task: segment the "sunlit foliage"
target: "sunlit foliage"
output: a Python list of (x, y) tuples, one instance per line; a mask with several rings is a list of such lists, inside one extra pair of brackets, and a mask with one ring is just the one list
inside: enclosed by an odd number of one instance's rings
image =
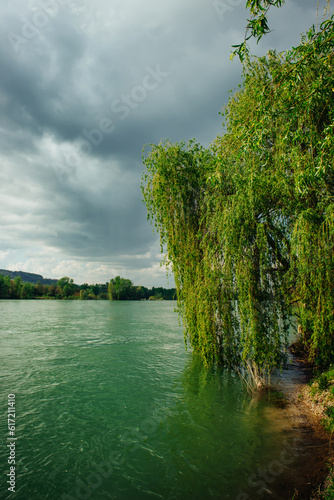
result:
[(260, 380), (284, 362), (288, 323), (292, 304), (296, 307), (300, 320), (303, 342), (310, 359), (322, 366), (334, 360), (334, 179), (333, 162), (334, 140), (334, 25), (333, 18), (324, 22), (318, 31), (313, 27), (303, 38), (300, 45), (285, 53), (269, 52), (265, 58), (251, 58), (245, 55), (242, 87), (232, 95), (223, 113), (226, 133), (219, 135), (207, 150), (195, 142), (172, 144), (168, 141), (153, 146), (144, 159), (146, 170), (143, 177), (142, 189), (148, 212), (160, 233), (162, 248), (166, 249), (166, 262), (170, 263), (174, 274), (187, 338), (194, 349), (209, 363), (216, 361), (237, 369), (249, 369)]

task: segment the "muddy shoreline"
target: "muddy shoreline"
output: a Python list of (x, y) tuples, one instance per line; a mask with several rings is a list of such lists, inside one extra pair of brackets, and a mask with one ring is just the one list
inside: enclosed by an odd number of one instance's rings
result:
[(300, 397), (301, 391), (311, 379), (311, 373), (303, 361), (291, 354), (287, 365), (283, 372), (272, 377), (272, 388), (284, 394), (284, 402), (268, 411), (267, 417), (281, 427), (283, 441), (282, 452), (269, 463), (266, 469), (258, 473), (257, 481), (253, 481), (254, 487), (254, 494), (248, 498), (259, 498), (277, 500), (307, 500), (312, 499), (319, 485), (324, 479), (327, 472), (326, 465), (334, 455), (334, 450), (329, 433), (325, 431), (320, 422), (321, 418), (313, 412), (306, 400)]

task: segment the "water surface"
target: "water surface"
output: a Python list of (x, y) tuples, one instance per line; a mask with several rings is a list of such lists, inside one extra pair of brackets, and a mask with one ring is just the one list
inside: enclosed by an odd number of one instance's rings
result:
[[(127, 500), (166, 499), (232, 499), (265, 498), (269, 491), (272, 498), (284, 498), (278, 485), (302, 455), (297, 436), (289, 431), (291, 424), (272, 404), (253, 400), (245, 393), (238, 378), (218, 370), (207, 370), (184, 346), (182, 328), (170, 302), (48, 301), (4, 301), (0, 302), (1, 320), (1, 343), (0, 366), (1, 388), (0, 428), (1, 432), (0, 465), (1, 472), (0, 497), (15, 500), (104, 499)], [(8, 456), (6, 411), (7, 397), (11, 393), (16, 394), (16, 495), (7, 491)], [(282, 463), (283, 451), (287, 463)]]

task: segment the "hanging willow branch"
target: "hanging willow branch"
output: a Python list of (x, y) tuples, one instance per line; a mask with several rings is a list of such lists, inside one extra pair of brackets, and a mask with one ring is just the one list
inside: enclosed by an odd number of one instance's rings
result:
[[(275, 7), (280, 8), (285, 4), (285, 0), (246, 0), (246, 8), (248, 8), (251, 16), (246, 27), (245, 37), (241, 44), (231, 45), (234, 49), (231, 56), (232, 60), (237, 55), (242, 63), (249, 57), (249, 48), (247, 43), (250, 39), (255, 38), (258, 44), (262, 37), (270, 32), (267, 15), (271, 7)], [(324, 19), (329, 16), (330, 10), (330, 0), (326, 0), (326, 5), (324, 8)], [(315, 4), (317, 11), (317, 20), (318, 20), (320, 0), (315, 0)]]
[(334, 45), (334, 18), (321, 24), (320, 31), (311, 28), (299, 46), (283, 54), (272, 51), (265, 57), (248, 59), (244, 64), (243, 87), (231, 97), (223, 113), (227, 133), (219, 136), (207, 150), (195, 142), (174, 144), (167, 141), (155, 146), (143, 160), (146, 167), (142, 187), (150, 219), (154, 221), (174, 274), (187, 341), (206, 363), (218, 362), (240, 372), (254, 374), (258, 386), (265, 382), (273, 368), (282, 366), (285, 360), (288, 327), (292, 303), (300, 317), (302, 341), (310, 359), (318, 365), (325, 365), (334, 361), (334, 79), (333, 63)]

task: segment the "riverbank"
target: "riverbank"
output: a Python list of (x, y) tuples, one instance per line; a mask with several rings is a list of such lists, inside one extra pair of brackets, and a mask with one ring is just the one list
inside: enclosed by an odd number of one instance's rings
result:
[(334, 454), (332, 451), (332, 439), (334, 428), (334, 368), (330, 368), (327, 372), (322, 373), (311, 381), (307, 386), (303, 388), (300, 394), (301, 400), (309, 407), (312, 412), (319, 420), (322, 426), (326, 431), (331, 443), (327, 463), (327, 467), (321, 480), (314, 489), (311, 500), (334, 500)]
[[(281, 398), (286, 404), (285, 411), (291, 420), (293, 435), (295, 430), (299, 435), (296, 441), (291, 438), (294, 444), (296, 460), (290, 467), (293, 474), (293, 489), (291, 488), (289, 471), (285, 471), (279, 479), (281, 483), (281, 498), (292, 500), (334, 500), (334, 449), (332, 443), (332, 433), (334, 429), (334, 368), (322, 374), (315, 378), (311, 368), (299, 354), (297, 350), (292, 349), (287, 366), (280, 374), (273, 377), (273, 388), (285, 397)], [(269, 494), (267, 498), (275, 498)]]

